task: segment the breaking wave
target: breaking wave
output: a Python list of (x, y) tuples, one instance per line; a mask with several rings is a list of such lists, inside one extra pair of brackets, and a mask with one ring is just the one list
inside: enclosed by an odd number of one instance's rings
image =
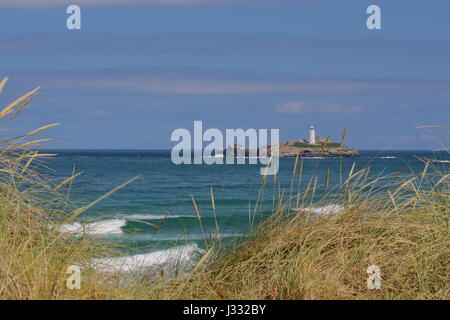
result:
[(196, 218), (196, 216), (194, 215), (162, 215), (144, 214), (133, 214), (129, 215), (121, 215), (120, 218), (125, 219), (145, 220), (161, 220), (165, 218), (167, 219), (174, 218)]
[(57, 229), (59, 232), (66, 233), (80, 234), (95, 235), (105, 235), (122, 234), (125, 232), (121, 229), (127, 224), (127, 219), (132, 220), (158, 220), (176, 218), (197, 218), (193, 215), (172, 215), (172, 216), (144, 214), (133, 214), (131, 215), (122, 215), (117, 218), (98, 221), (84, 224), (77, 222), (65, 224), (60, 225)]
[(204, 250), (198, 247), (197, 243), (193, 243), (182, 246), (179, 246), (164, 250), (161, 250), (149, 253), (111, 258), (98, 258), (93, 260), (94, 267), (99, 270), (105, 272), (111, 272), (115, 273), (120, 272), (127, 272), (142, 271), (147, 268), (154, 267), (160, 267), (177, 266), (182, 269), (186, 270), (193, 266), (192, 263), (192, 259), (195, 254), (204, 252)]
[(126, 224), (126, 219), (111, 219), (110, 220), (106, 220), (84, 224), (76, 222), (68, 224), (63, 224), (58, 227), (58, 231), (64, 233), (85, 234), (94, 235), (117, 234), (123, 234), (122, 226), (123, 228)]

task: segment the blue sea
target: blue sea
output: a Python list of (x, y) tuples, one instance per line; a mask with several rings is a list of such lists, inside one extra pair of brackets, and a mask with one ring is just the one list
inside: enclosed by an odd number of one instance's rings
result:
[[(64, 178), (76, 173), (81, 173), (64, 192), (69, 192), (71, 201), (78, 207), (88, 204), (131, 178), (139, 176), (137, 180), (114, 193), (88, 210), (64, 227), (64, 232), (78, 232), (81, 225), (86, 224), (91, 227), (83, 229), (95, 237), (122, 244), (130, 250), (129, 254), (150, 254), (184, 246), (205, 249), (205, 238), (216, 238), (219, 227), (221, 240), (227, 241), (240, 238), (272, 212), (274, 201), (285, 191), (285, 199), (290, 192), (295, 158), (280, 159), (280, 169), (275, 182), (273, 177), (268, 177), (264, 193), (260, 197), (265, 204), (255, 208), (263, 179), (260, 173), (261, 165), (173, 165), (169, 150), (44, 150), (58, 155), (46, 161), (44, 172), (50, 176)], [(317, 190), (315, 196), (318, 200), (323, 194), (326, 176), (329, 171), (329, 190), (338, 184), (342, 176), (346, 177), (354, 164), (354, 172), (370, 166), (372, 176), (383, 175), (395, 176), (421, 172), (424, 166), (420, 158), (450, 159), (449, 153), (444, 152), (406, 151), (360, 151), (361, 158), (341, 158), (303, 159), (303, 172), (300, 187), (296, 176), (293, 191), (304, 191), (309, 181), (317, 177)], [(201, 218), (200, 224), (191, 198), (195, 198)], [(214, 196), (215, 211), (212, 205), (211, 190)]]

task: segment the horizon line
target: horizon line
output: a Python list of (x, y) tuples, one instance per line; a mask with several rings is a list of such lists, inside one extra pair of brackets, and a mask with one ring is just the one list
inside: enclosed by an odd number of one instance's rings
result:
[[(43, 150), (64, 151), (171, 151), (171, 149), (155, 148), (144, 149), (138, 148), (37, 148), (36, 150), (45, 151)], [(360, 151), (422, 151), (437, 152), (450, 151), (447, 149), (391, 149), (359, 149), (355, 148), (355, 150)], [(204, 151), (204, 149), (198, 150), (192, 149), (189, 151)]]

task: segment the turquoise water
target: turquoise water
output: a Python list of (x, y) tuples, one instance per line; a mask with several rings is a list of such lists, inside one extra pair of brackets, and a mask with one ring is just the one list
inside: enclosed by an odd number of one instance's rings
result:
[[(141, 151), (137, 150), (109, 151), (59, 151), (45, 150), (59, 155), (45, 163), (52, 170), (45, 170), (50, 176), (69, 177), (73, 171), (83, 173), (73, 183), (70, 188), (71, 199), (79, 206), (89, 203), (124, 182), (136, 176), (141, 176), (138, 180), (118, 191), (86, 212), (78, 220), (97, 221), (93, 233), (97, 236), (122, 243), (141, 252), (156, 250), (184, 243), (197, 243), (202, 247), (203, 237), (192, 202), (191, 195), (195, 197), (198, 206), (201, 213), (203, 226), (206, 234), (215, 234), (216, 225), (211, 203), (210, 187), (214, 193), (217, 219), (222, 237), (232, 239), (248, 230), (262, 180), (259, 174), (260, 165), (172, 165), (169, 151)], [(383, 174), (408, 174), (412, 171), (419, 172), (423, 169), (423, 163), (416, 157), (427, 158), (449, 159), (449, 154), (418, 151), (361, 151), (361, 158), (345, 159), (328, 158), (322, 159), (304, 159), (302, 183), (300, 187), (304, 191), (310, 178), (318, 176), (318, 191), (316, 196), (320, 198), (328, 169), (330, 173), (330, 188), (339, 183), (341, 171), (345, 177), (355, 162), (355, 170), (370, 166), (372, 175)], [(256, 217), (263, 218), (270, 213), (274, 194), (278, 194), (284, 190), (289, 192), (295, 159), (280, 159), (280, 169), (277, 179), (277, 186), (274, 188), (273, 178), (269, 178), (265, 193), (265, 207)], [(140, 220), (157, 225), (167, 216), (157, 231), (154, 227), (133, 220)]]

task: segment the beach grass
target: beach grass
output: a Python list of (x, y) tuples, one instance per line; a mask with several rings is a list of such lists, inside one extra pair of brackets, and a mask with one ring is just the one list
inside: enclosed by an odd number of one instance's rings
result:
[[(369, 167), (355, 172), (354, 166), (337, 187), (330, 189), (327, 182), (322, 186), (317, 185), (317, 178), (302, 182), (302, 161), (297, 158), (293, 170), (291, 187), (273, 200), (273, 214), (262, 223), (254, 226), (248, 234), (232, 245), (225, 246), (219, 241), (210, 241), (206, 250), (189, 273), (177, 276), (161, 272), (156, 274), (102, 272), (92, 265), (92, 257), (112, 257), (118, 254), (114, 245), (83, 235), (75, 235), (59, 232), (59, 225), (71, 221), (89, 206), (78, 207), (70, 202), (65, 191), (76, 176), (57, 181), (40, 175), (35, 171), (41, 158), (51, 156), (32, 151), (33, 146), (45, 142), (38, 135), (57, 124), (50, 124), (19, 137), (3, 138), (0, 153), (0, 299), (444, 299), (450, 299), (450, 227), (449, 223), (450, 177), (448, 164), (424, 160), (424, 171), (405, 176), (391, 177), (371, 176)], [(5, 107), (0, 113), (0, 120), (15, 117), (32, 101), (38, 91), (34, 90)], [(377, 266), (381, 272), (380, 289), (370, 289), (367, 281), (370, 275), (367, 271), (370, 266)], [(69, 270), (73, 265), (81, 267), (80, 289), (68, 288)], [(325, 190), (325, 196), (317, 202), (314, 196), (319, 187)], [(313, 208), (328, 206), (339, 210), (318, 211)], [(263, 178), (260, 194), (266, 191), (267, 178)], [(5, 84), (5, 80), (0, 83), (0, 93)], [(212, 205), (214, 209), (214, 196), (211, 190)], [(131, 180), (119, 187), (125, 187)]]
[[(334, 195), (339, 194), (337, 202), (326, 196), (319, 204), (320, 208), (331, 202), (331, 208), (341, 208), (336, 212), (311, 210), (305, 201), (299, 211), (288, 207), (308, 191), (294, 194), (263, 223), (246, 240), (214, 259), (200, 271), (182, 279), (174, 279), (169, 286), (165, 283), (158, 292), (157, 298), (210, 299), (450, 299), (450, 281), (449, 172), (428, 162), (423, 172), (392, 182), (392, 177), (369, 177), (367, 169), (351, 173)], [(370, 275), (367, 270), (371, 266), (379, 267), (381, 278), (379, 289), (369, 289), (367, 282)], [(373, 192), (372, 185), (389, 183), (388, 191)]]

